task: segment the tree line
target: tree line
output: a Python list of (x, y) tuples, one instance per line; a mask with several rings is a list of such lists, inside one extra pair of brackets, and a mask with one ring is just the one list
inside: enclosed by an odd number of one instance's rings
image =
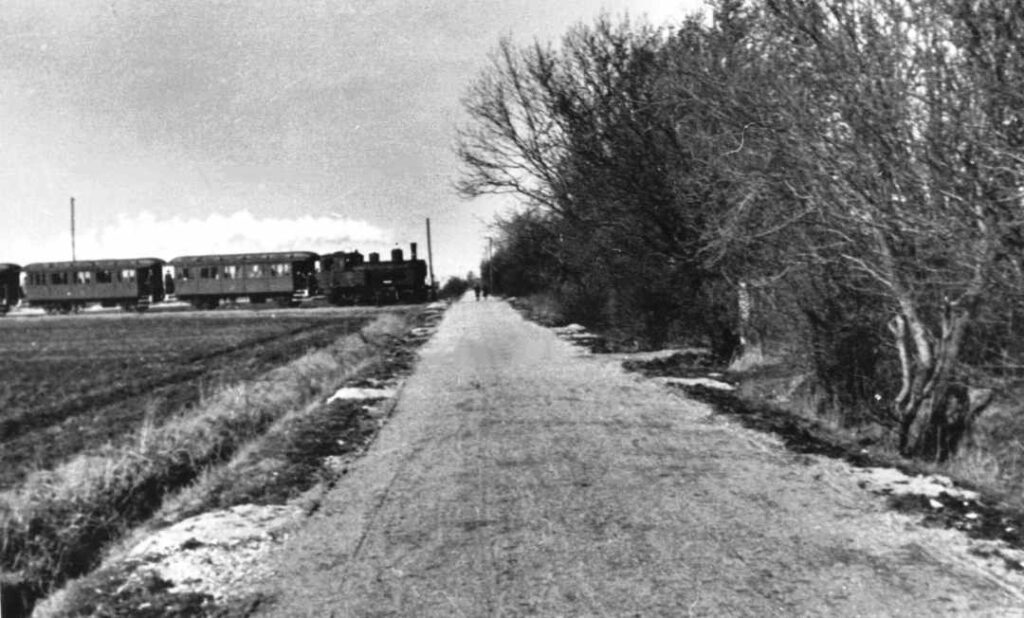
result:
[(521, 197), (521, 208), (497, 223), (502, 235), (490, 264), (498, 290), (512, 295), (549, 294), (557, 299), (568, 317), (654, 347), (670, 340), (703, 339), (723, 360), (750, 353), (802, 359), (837, 409), (855, 410), (892, 429), (903, 454), (947, 459), (992, 394), (988, 387), (1015, 377), (1021, 368), (1024, 277), (1024, 3), (993, 0), (721, 0), (709, 3), (709, 12), (668, 27), (603, 16), (568, 31), (557, 45), (538, 42), (522, 47), (503, 39), (463, 100), (470, 119), (459, 131), (458, 152), (464, 167), (457, 187), (465, 197), (506, 193)]

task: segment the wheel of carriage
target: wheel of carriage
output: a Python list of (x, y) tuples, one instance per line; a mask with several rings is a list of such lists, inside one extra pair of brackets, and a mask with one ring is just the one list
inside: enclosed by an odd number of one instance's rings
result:
[(340, 306), (355, 305), (356, 303), (355, 298), (346, 294), (339, 289), (333, 289), (330, 294), (330, 301), (332, 305)]

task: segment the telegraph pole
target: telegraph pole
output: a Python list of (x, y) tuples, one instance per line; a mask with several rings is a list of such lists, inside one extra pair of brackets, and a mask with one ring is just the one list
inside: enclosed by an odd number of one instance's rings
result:
[(70, 197), (70, 211), (71, 233), (72, 257), (73, 262), (77, 261), (76, 258), (75, 233), (75, 197)]
[(488, 276), (489, 282), (488, 287), (491, 294), (495, 293), (493, 281), (493, 237), (488, 237), (489, 244), (488, 267)]
[(436, 294), (436, 286), (432, 262), (432, 247), (431, 236), (430, 219), (426, 217), (427, 250), (428, 248), (428, 263), (430, 280), (431, 290), (431, 294)]

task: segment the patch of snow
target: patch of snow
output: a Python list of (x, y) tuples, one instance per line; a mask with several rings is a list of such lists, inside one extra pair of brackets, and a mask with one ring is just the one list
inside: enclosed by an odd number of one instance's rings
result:
[(665, 359), (680, 354), (687, 356), (702, 357), (710, 355), (710, 351), (706, 348), (690, 347), (683, 347), (679, 348), (667, 348), (663, 349), (639, 352), (635, 351), (622, 351), (603, 355), (607, 358), (617, 360), (645, 361)]
[(586, 328), (579, 324), (574, 323), (561, 327), (557, 327), (552, 330), (558, 334), (570, 335), (573, 334), (579, 334), (585, 332)]
[(395, 393), (394, 389), (382, 388), (371, 388), (343, 387), (335, 392), (326, 402), (329, 403), (339, 400), (360, 400), (387, 399), (393, 397)]
[(957, 488), (949, 477), (938, 475), (919, 475), (911, 477), (893, 468), (865, 468), (855, 469), (854, 473), (859, 479), (859, 484), (870, 491), (881, 494), (902, 495), (917, 495), (933, 498), (937, 497), (944, 493), (965, 500), (978, 500), (978, 492)]
[(275, 505), (261, 506), (247, 504), (196, 516), (153, 534), (132, 548), (127, 557), (140, 565), (135, 577), (145, 572), (155, 573), (163, 579), (174, 583), (174, 590), (206, 593), (218, 599), (244, 594), (248, 583), (255, 580), (255, 575), (267, 564), (265, 558), (272, 547), (287, 531), (301, 521), (303, 513), (300, 507)]
[(731, 391), (736, 390), (733, 385), (717, 380), (705, 377), (686, 378), (678, 377), (655, 377), (655, 381), (666, 385), (685, 386), (704, 386), (713, 389)]
[(159, 531), (136, 545), (127, 555), (134, 558), (149, 558), (171, 554), (191, 545), (217, 545), (227, 547), (269, 538), (280, 528), (284, 527), (300, 514), (301, 510), (295, 507), (271, 505), (261, 506), (247, 504), (195, 516)]

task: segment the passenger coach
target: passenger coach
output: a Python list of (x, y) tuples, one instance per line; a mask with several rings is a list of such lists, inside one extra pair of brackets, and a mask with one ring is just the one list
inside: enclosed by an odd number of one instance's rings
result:
[(61, 262), (28, 264), (24, 268), (25, 277), (24, 296), (29, 306), (42, 308), (50, 313), (57, 312), (66, 313), (79, 310), (89, 304), (98, 303), (105, 307), (120, 306), (127, 310), (144, 311), (152, 303), (163, 301), (164, 295), (162, 272), (164, 261), (157, 258), (138, 258), (134, 259)]
[(20, 284), (19, 280), (21, 269), (19, 265), (7, 263), (0, 263), (0, 315), (6, 314), (12, 307), (18, 304), (20, 297)]
[(271, 299), (282, 305), (294, 305), (301, 299), (313, 295), (316, 290), (315, 266), (319, 255), (311, 252), (277, 252), (246, 254), (189, 256), (176, 257), (170, 263), (174, 269), (175, 292), (178, 299), (190, 303), (197, 308), (210, 309), (217, 307), (221, 300), (236, 300), (244, 297), (253, 303), (263, 303)]

